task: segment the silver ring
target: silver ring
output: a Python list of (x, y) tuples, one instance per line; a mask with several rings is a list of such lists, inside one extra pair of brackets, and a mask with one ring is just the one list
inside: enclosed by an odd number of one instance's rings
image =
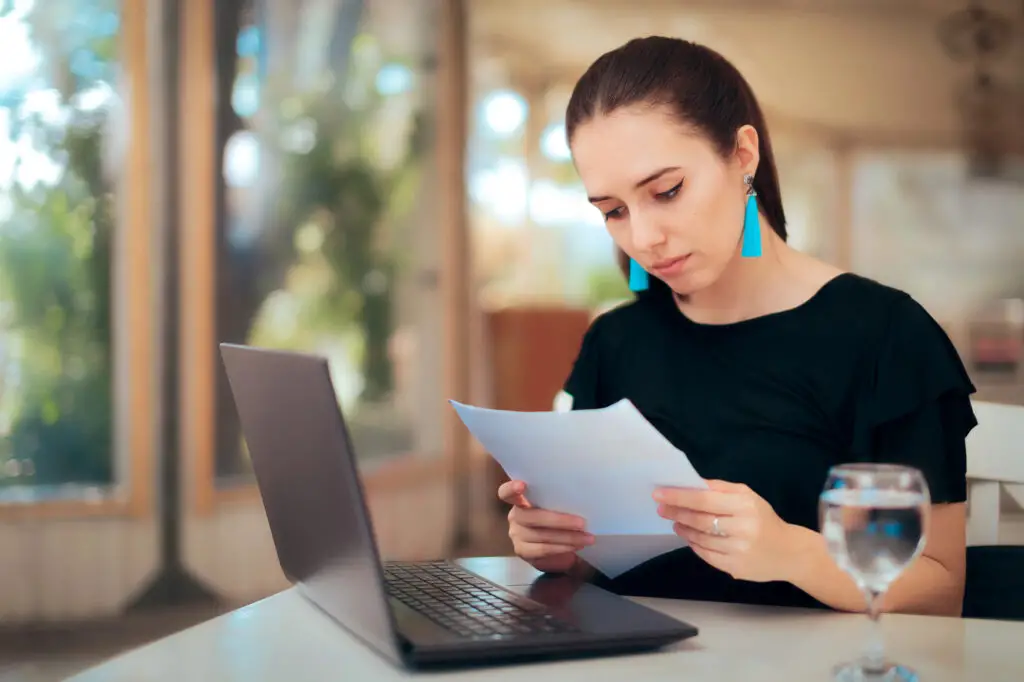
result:
[(719, 526), (719, 516), (713, 517), (712, 530), (713, 535), (720, 537), (724, 535)]

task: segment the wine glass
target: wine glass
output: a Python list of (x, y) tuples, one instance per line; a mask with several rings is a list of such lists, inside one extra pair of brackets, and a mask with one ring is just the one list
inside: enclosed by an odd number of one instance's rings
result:
[(886, 660), (879, 622), (881, 601), (888, 588), (924, 550), (929, 520), (930, 493), (923, 475), (918, 469), (899, 465), (865, 463), (837, 465), (830, 470), (820, 501), (820, 524), (829, 552), (840, 568), (851, 576), (864, 594), (872, 631), (870, 643), (862, 660), (841, 665), (835, 669), (835, 679), (841, 682), (862, 682), (877, 681), (896, 682), (917, 680), (914, 671)]

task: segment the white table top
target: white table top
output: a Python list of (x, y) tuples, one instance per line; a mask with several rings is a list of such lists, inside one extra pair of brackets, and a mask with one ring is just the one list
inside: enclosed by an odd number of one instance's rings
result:
[[(526, 664), (442, 673), (408, 673), (398, 669), (358, 642), (293, 589), (289, 590), (122, 655), (71, 678), (72, 682), (320, 682), (339, 680), (372, 680), (381, 682), (418, 677), (497, 681), (502, 680), (616, 682), (631, 680), (799, 682), (830, 680), (832, 665), (858, 657), (866, 641), (867, 621), (864, 615), (686, 601), (639, 599), (643, 603), (693, 624), (701, 630), (698, 636), (658, 653), (552, 663)], [(1024, 623), (886, 614), (883, 619), (887, 650), (892, 660), (915, 668), (922, 682), (969, 681), (1024, 681)], [(511, 558), (464, 559), (462, 565), (508, 587), (527, 584), (537, 575), (527, 564)]]

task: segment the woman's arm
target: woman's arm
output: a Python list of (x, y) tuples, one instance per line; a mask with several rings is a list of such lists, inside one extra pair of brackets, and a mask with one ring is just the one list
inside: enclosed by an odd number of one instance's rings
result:
[[(926, 547), (923, 553), (888, 590), (882, 601), (882, 611), (954, 616), (961, 615), (965, 577), (965, 551), (966, 515), (964, 503), (933, 505)], [(826, 548), (825, 540), (820, 533), (798, 526), (790, 526), (794, 557), (789, 564), (793, 570), (783, 578), (823, 603), (838, 610), (861, 611), (865, 609), (865, 597), (850, 577), (838, 567)]]
[[(675, 532), (688, 541), (696, 554), (713, 566), (736, 578), (758, 582), (783, 581), (791, 583), (819, 601), (837, 610), (866, 611), (866, 599), (849, 575), (842, 571), (828, 552), (823, 535), (812, 530), (782, 521), (766, 501), (745, 485), (711, 480), (708, 490), (663, 488), (654, 492), (659, 514), (675, 522)], [(924, 552), (889, 589), (881, 605), (881, 610), (929, 614), (957, 615), (961, 613), (965, 571), (965, 505), (961, 503), (932, 505)]]

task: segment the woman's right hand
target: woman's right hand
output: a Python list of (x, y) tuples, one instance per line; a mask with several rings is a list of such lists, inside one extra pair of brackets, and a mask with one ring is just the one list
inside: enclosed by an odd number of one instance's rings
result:
[(525, 497), (526, 485), (523, 481), (508, 481), (500, 486), (498, 493), (499, 499), (513, 506), (508, 515), (509, 525), (509, 535), (512, 540), (515, 554), (542, 572), (559, 573), (566, 572), (573, 568), (577, 561), (576, 552), (594, 543), (594, 537), (585, 531), (585, 521), (580, 517), (533, 507)]

